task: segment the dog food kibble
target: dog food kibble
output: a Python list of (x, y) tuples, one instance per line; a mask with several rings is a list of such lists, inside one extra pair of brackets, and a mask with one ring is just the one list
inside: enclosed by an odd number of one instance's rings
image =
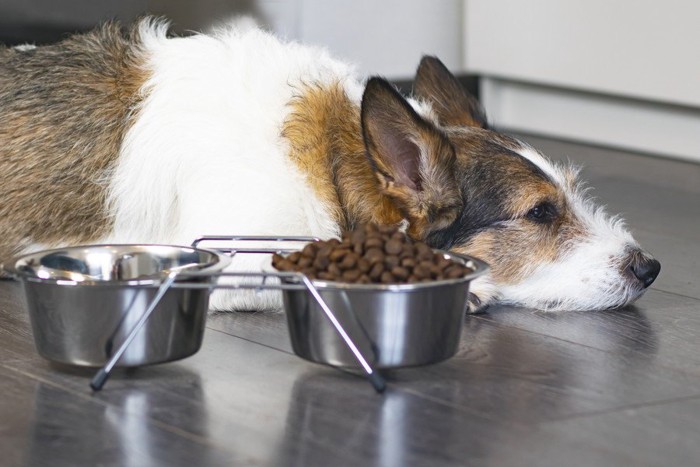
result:
[(312, 279), (349, 283), (370, 284), (396, 284), (460, 278), (470, 273), (471, 269), (449, 259), (442, 254), (436, 253), (425, 243), (412, 240), (394, 226), (380, 226), (369, 224), (344, 234), (341, 240), (333, 239), (326, 241), (309, 243), (300, 251), (284, 256), (277, 254), (273, 255), (273, 266), (280, 271), (291, 271), (300, 272)]

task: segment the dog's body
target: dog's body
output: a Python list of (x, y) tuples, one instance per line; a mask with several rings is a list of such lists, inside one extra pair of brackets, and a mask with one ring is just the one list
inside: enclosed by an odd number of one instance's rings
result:
[[(243, 20), (208, 35), (167, 39), (164, 24), (145, 19), (128, 34), (111, 25), (53, 46), (0, 49), (0, 261), (39, 247), (84, 243), (188, 243), (201, 234), (310, 235), (328, 239), (359, 223), (404, 224), (410, 236), (428, 241), (432, 246), (478, 256), (492, 264), (492, 274), (473, 283), (474, 308), (497, 300), (546, 308), (605, 308), (621, 306), (635, 300), (658, 274), (658, 263), (643, 252), (619, 222), (611, 220), (584, 200), (571, 170), (555, 166), (525, 144), (488, 129), (476, 101), (462, 91), (454, 77), (434, 58), (425, 58), (418, 69), (414, 97), (405, 100), (384, 79), (359, 80), (349, 66), (328, 56), (323, 50), (283, 42)], [(218, 308), (262, 308), (275, 305), (255, 298), (218, 294), (213, 305)], [(250, 261), (238, 265), (248, 269)]]

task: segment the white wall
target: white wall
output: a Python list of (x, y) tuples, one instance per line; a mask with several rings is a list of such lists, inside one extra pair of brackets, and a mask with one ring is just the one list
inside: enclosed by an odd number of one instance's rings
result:
[(289, 38), (326, 47), (334, 55), (356, 63), (362, 74), (378, 74), (395, 79), (412, 79), (422, 54), (438, 55), (454, 72), (463, 71), (463, 14), (464, 0), (109, 0), (0, 0), (0, 23), (33, 24), (86, 28), (106, 19), (115, 18), (129, 21), (146, 11), (172, 19), (174, 31), (202, 30), (211, 24), (240, 13), (261, 13), (276, 32)]
[(422, 54), (438, 55), (454, 72), (463, 71), (463, 33), (462, 24), (464, 0), (287, 0), (283, 1), (260, 0), (257, 5), (267, 15), (278, 32), (291, 38), (326, 47), (335, 55), (353, 61), (363, 74), (378, 74), (397, 79), (412, 79)]
[(511, 128), (578, 139), (691, 159), (700, 160), (700, 3), (687, 0), (666, 0), (662, 2), (647, 0), (466, 0), (465, 21), (465, 63), (469, 70), (485, 76), (484, 103), (495, 122)]
[(470, 69), (479, 72), (523, 80), (684, 105), (700, 106), (700, 2), (688, 0), (468, 0), (469, 14), (466, 19), (466, 56)]

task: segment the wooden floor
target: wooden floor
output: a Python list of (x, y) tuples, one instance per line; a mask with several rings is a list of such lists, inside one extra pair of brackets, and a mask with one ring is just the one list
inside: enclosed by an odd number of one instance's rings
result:
[(497, 306), (484, 315), (466, 317), (459, 355), (439, 365), (387, 373), (389, 388), (383, 396), (376, 395), (363, 378), (301, 360), (292, 353), (282, 313), (211, 315), (202, 351), (185, 361), (116, 374), (101, 393), (92, 394), (87, 385), (92, 373), (48, 364), (36, 355), (20, 288), (12, 282), (0, 283), (0, 465), (74, 466), (111, 465), (149, 466), (270, 465), (315, 466), (440, 466), (445, 465), (544, 466), (700, 466), (700, 166), (531, 137), (525, 138), (551, 156), (586, 164), (583, 174), (596, 188), (595, 193), (615, 212), (624, 213), (638, 240), (662, 262), (662, 275), (635, 307), (623, 311), (549, 313)]

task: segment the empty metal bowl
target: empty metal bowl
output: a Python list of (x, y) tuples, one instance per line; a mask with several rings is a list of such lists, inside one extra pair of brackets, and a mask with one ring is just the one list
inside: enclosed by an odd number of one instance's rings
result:
[[(40, 355), (51, 361), (82, 366), (100, 366), (106, 363), (129, 333), (155, 295), (163, 276), (173, 271), (186, 270), (212, 274), (220, 271), (231, 262), (227, 255), (208, 250), (171, 245), (90, 245), (44, 251), (20, 257), (8, 271), (23, 283), (36, 346)], [(197, 352), (201, 346), (209, 300), (209, 289), (169, 289), (119, 361), (119, 366), (138, 366), (182, 359)], [(203, 275), (195, 278), (187, 278), (187, 282), (213, 283), (216, 277)]]
[[(315, 280), (313, 284), (364, 357), (377, 369), (406, 367), (436, 363), (451, 357), (456, 353), (467, 307), (469, 285), (472, 280), (486, 272), (488, 266), (480, 260), (451, 253), (442, 253), (449, 259), (459, 262), (473, 271), (466, 276), (458, 279), (396, 285), (371, 285), (348, 284)], [(312, 296), (305, 290), (284, 290), (283, 295), (292, 345), (296, 355), (311, 361), (336, 366), (359, 368), (357, 360)]]

